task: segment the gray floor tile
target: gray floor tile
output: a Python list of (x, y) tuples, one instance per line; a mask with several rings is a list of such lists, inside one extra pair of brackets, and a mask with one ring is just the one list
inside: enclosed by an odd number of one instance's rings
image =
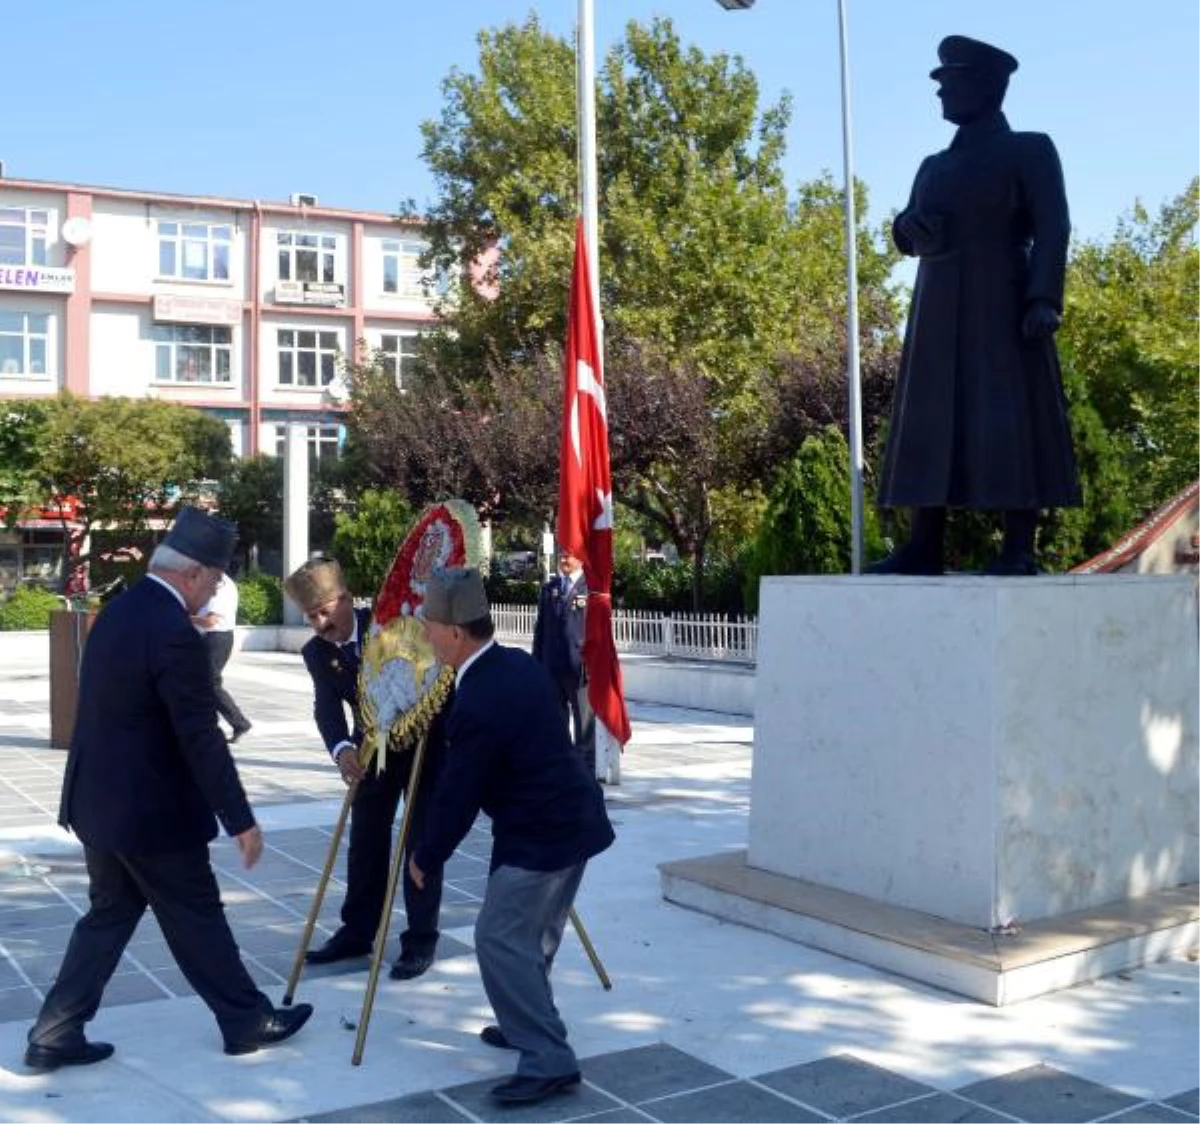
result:
[(653, 1118), (631, 1106), (622, 1107), (597, 1114), (570, 1118), (577, 1124), (638, 1124), (653, 1121)]
[(1064, 1124), (1094, 1120), (1114, 1114), (1138, 1103), (1137, 1099), (1102, 1085), (1072, 1076), (1044, 1064), (1027, 1068), (1008, 1075), (971, 1084), (957, 1091), (965, 1097), (1024, 1121), (1054, 1121)]
[(495, 1076), (482, 1080), (441, 1090), (442, 1094), (474, 1120), (486, 1122), (524, 1122), (528, 1124), (548, 1124), (590, 1116), (620, 1108), (619, 1101), (590, 1085), (586, 1066), (583, 1084), (554, 1095), (539, 1103), (527, 1106), (504, 1106), (491, 1097), (489, 1090), (505, 1078)]
[(41, 997), (32, 989), (27, 987), (0, 990), (0, 1023), (7, 1022), (33, 1020), (41, 1006)]
[(1007, 1121), (1009, 1118), (990, 1111), (975, 1103), (944, 1092), (934, 1094), (875, 1111), (853, 1117), (854, 1122), (894, 1122), (898, 1124), (988, 1124)]
[(768, 1073), (756, 1079), (763, 1084), (833, 1117), (842, 1118), (876, 1110), (934, 1092), (932, 1088), (892, 1073), (848, 1055), (840, 1055)]
[(634, 1104), (732, 1080), (734, 1075), (697, 1059), (671, 1046), (659, 1044), (611, 1053), (587, 1059), (583, 1072), (587, 1080), (623, 1101)]
[(298, 1123), (321, 1124), (339, 1122), (362, 1122), (366, 1124), (385, 1124), (390, 1121), (399, 1124), (456, 1124), (460, 1121), (469, 1121), (471, 1117), (455, 1108), (435, 1093), (429, 1092), (382, 1101), (334, 1112), (305, 1115)]
[(1105, 1118), (1106, 1124), (1153, 1124), (1171, 1124), (1175, 1122), (1192, 1121), (1197, 1118), (1193, 1115), (1170, 1108), (1163, 1104), (1154, 1102), (1148, 1102), (1127, 1110), (1116, 1115)]
[(641, 1103), (640, 1108), (659, 1121), (686, 1124), (693, 1121), (699, 1124), (720, 1124), (724, 1122), (760, 1122), (764, 1124), (784, 1124), (788, 1122), (815, 1122), (829, 1119), (748, 1081), (736, 1081), (726, 1084)]
[(1194, 1116), (1200, 1115), (1200, 1089), (1193, 1089), (1164, 1099), (1163, 1103), (1169, 1106), (1190, 1114)]

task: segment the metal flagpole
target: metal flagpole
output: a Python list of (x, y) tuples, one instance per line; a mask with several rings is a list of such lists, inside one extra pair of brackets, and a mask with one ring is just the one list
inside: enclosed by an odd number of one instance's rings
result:
[[(597, 353), (601, 366), (599, 374), (603, 380), (604, 344), (604, 328), (601, 314), (598, 263), (598, 207), (595, 104), (594, 0), (578, 0), (577, 21), (577, 106), (579, 149), (580, 209), (583, 221), (593, 308)], [(620, 783), (620, 745), (597, 715), (594, 720), (595, 764), (597, 777), (611, 784)]]
[(846, 244), (847, 299), (847, 353), (849, 397), (850, 474), (852, 538), (851, 547), (851, 574), (861, 574), (863, 557), (863, 524), (864, 520), (861, 385), (859, 346), (856, 227), (852, 152), (846, 0), (838, 0), (839, 40), (841, 83)]

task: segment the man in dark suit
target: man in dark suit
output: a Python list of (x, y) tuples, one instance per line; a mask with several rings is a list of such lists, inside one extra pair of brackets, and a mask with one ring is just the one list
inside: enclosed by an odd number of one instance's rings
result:
[(545, 665), (557, 687), (564, 712), (569, 714), (575, 745), (584, 758), (590, 773), (595, 772), (595, 716), (588, 699), (586, 673), (582, 652), (585, 636), (588, 589), (581, 561), (565, 547), (559, 547), (559, 573), (544, 584), (540, 592), (532, 648), (533, 657)]
[[(314, 685), (314, 717), (321, 736), (346, 785), (357, 785), (352, 802), (346, 893), (341, 912), (342, 925), (322, 946), (307, 953), (306, 961), (317, 964), (364, 956), (371, 951), (386, 899), (394, 822), (401, 795), (408, 792), (414, 752), (389, 753), (385, 770), (364, 769), (358, 753), (364, 733), (358, 706), (358, 681), (362, 650), (370, 620), (370, 610), (355, 610), (338, 563), (332, 559), (310, 559), (286, 580), (286, 589), (316, 633), (304, 646), (301, 653)], [(434, 961), (443, 881), (439, 876), (420, 889), (405, 879), (404, 892), (407, 926), (400, 936), (401, 951), (389, 972), (391, 979), (412, 979), (426, 972)], [(424, 826), (426, 809), (440, 765), (444, 741), (443, 722), (436, 718), (428, 733), (427, 751), (414, 801), (407, 852), (411, 851)], [(347, 723), (347, 706), (354, 725)]]
[(600, 786), (573, 748), (554, 685), (545, 669), (523, 651), (495, 644), (490, 608), (477, 569), (444, 569), (431, 576), (420, 615), (439, 661), (456, 669), (458, 682), (448, 718), (446, 762), (434, 796), (426, 832), (409, 864), (409, 876), (418, 886), (440, 871), (482, 810), (492, 821), (493, 847), (485, 898), (475, 925), (475, 946), (483, 983), (499, 1023), (480, 1032), (486, 1044), (520, 1051), (515, 1076), (491, 1089), (494, 1097), (506, 1104), (532, 1103), (580, 1084), (579, 1066), (554, 1003), (549, 973), (588, 860), (614, 841)]
[(255, 985), (242, 962), (223, 909), (207, 848), (221, 824), (236, 841), (246, 868), (254, 866), (264, 844), (218, 722), (213, 681), (204, 645), (190, 618), (210, 598), (234, 551), (234, 527), (195, 508), (185, 508), (150, 560), (148, 575), (102, 610), (89, 635), (82, 659), (77, 716), (64, 778), (59, 822), (82, 840), (89, 877), (90, 909), (76, 924), (57, 977), (28, 1036), (25, 1064), (40, 1071), (99, 1062), (114, 1053), (111, 1044), (87, 1041), (82, 1028), (96, 1015), (104, 990), (148, 905), (153, 911), (182, 972), (218, 1020), (227, 1054), (244, 1054), (291, 1037), (313, 1013), (309, 1004), (277, 1009)]

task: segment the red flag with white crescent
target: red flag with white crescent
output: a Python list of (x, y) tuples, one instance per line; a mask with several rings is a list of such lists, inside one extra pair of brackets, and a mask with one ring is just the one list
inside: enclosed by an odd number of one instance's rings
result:
[(578, 220), (570, 297), (564, 373), (563, 416), (560, 450), (560, 490), (557, 527), (558, 542), (581, 560), (588, 588), (583, 659), (588, 674), (588, 698), (596, 716), (619, 743), (627, 744), (631, 733), (612, 628), (613, 510), (605, 391), (582, 219)]

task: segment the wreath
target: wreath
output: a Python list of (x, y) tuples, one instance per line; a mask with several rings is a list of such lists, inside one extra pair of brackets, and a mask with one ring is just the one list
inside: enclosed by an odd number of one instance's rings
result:
[(448, 500), (427, 507), (402, 542), (375, 602), (362, 657), (358, 691), (364, 732), (361, 754), (364, 766), (374, 761), (377, 771), (384, 770), (388, 751), (411, 749), (426, 732), (447, 701), (456, 675), (452, 668), (439, 666), (415, 612), (424, 602), (427, 583), (437, 568), (479, 565), (482, 553), (482, 537), (475, 508), (461, 500)]

